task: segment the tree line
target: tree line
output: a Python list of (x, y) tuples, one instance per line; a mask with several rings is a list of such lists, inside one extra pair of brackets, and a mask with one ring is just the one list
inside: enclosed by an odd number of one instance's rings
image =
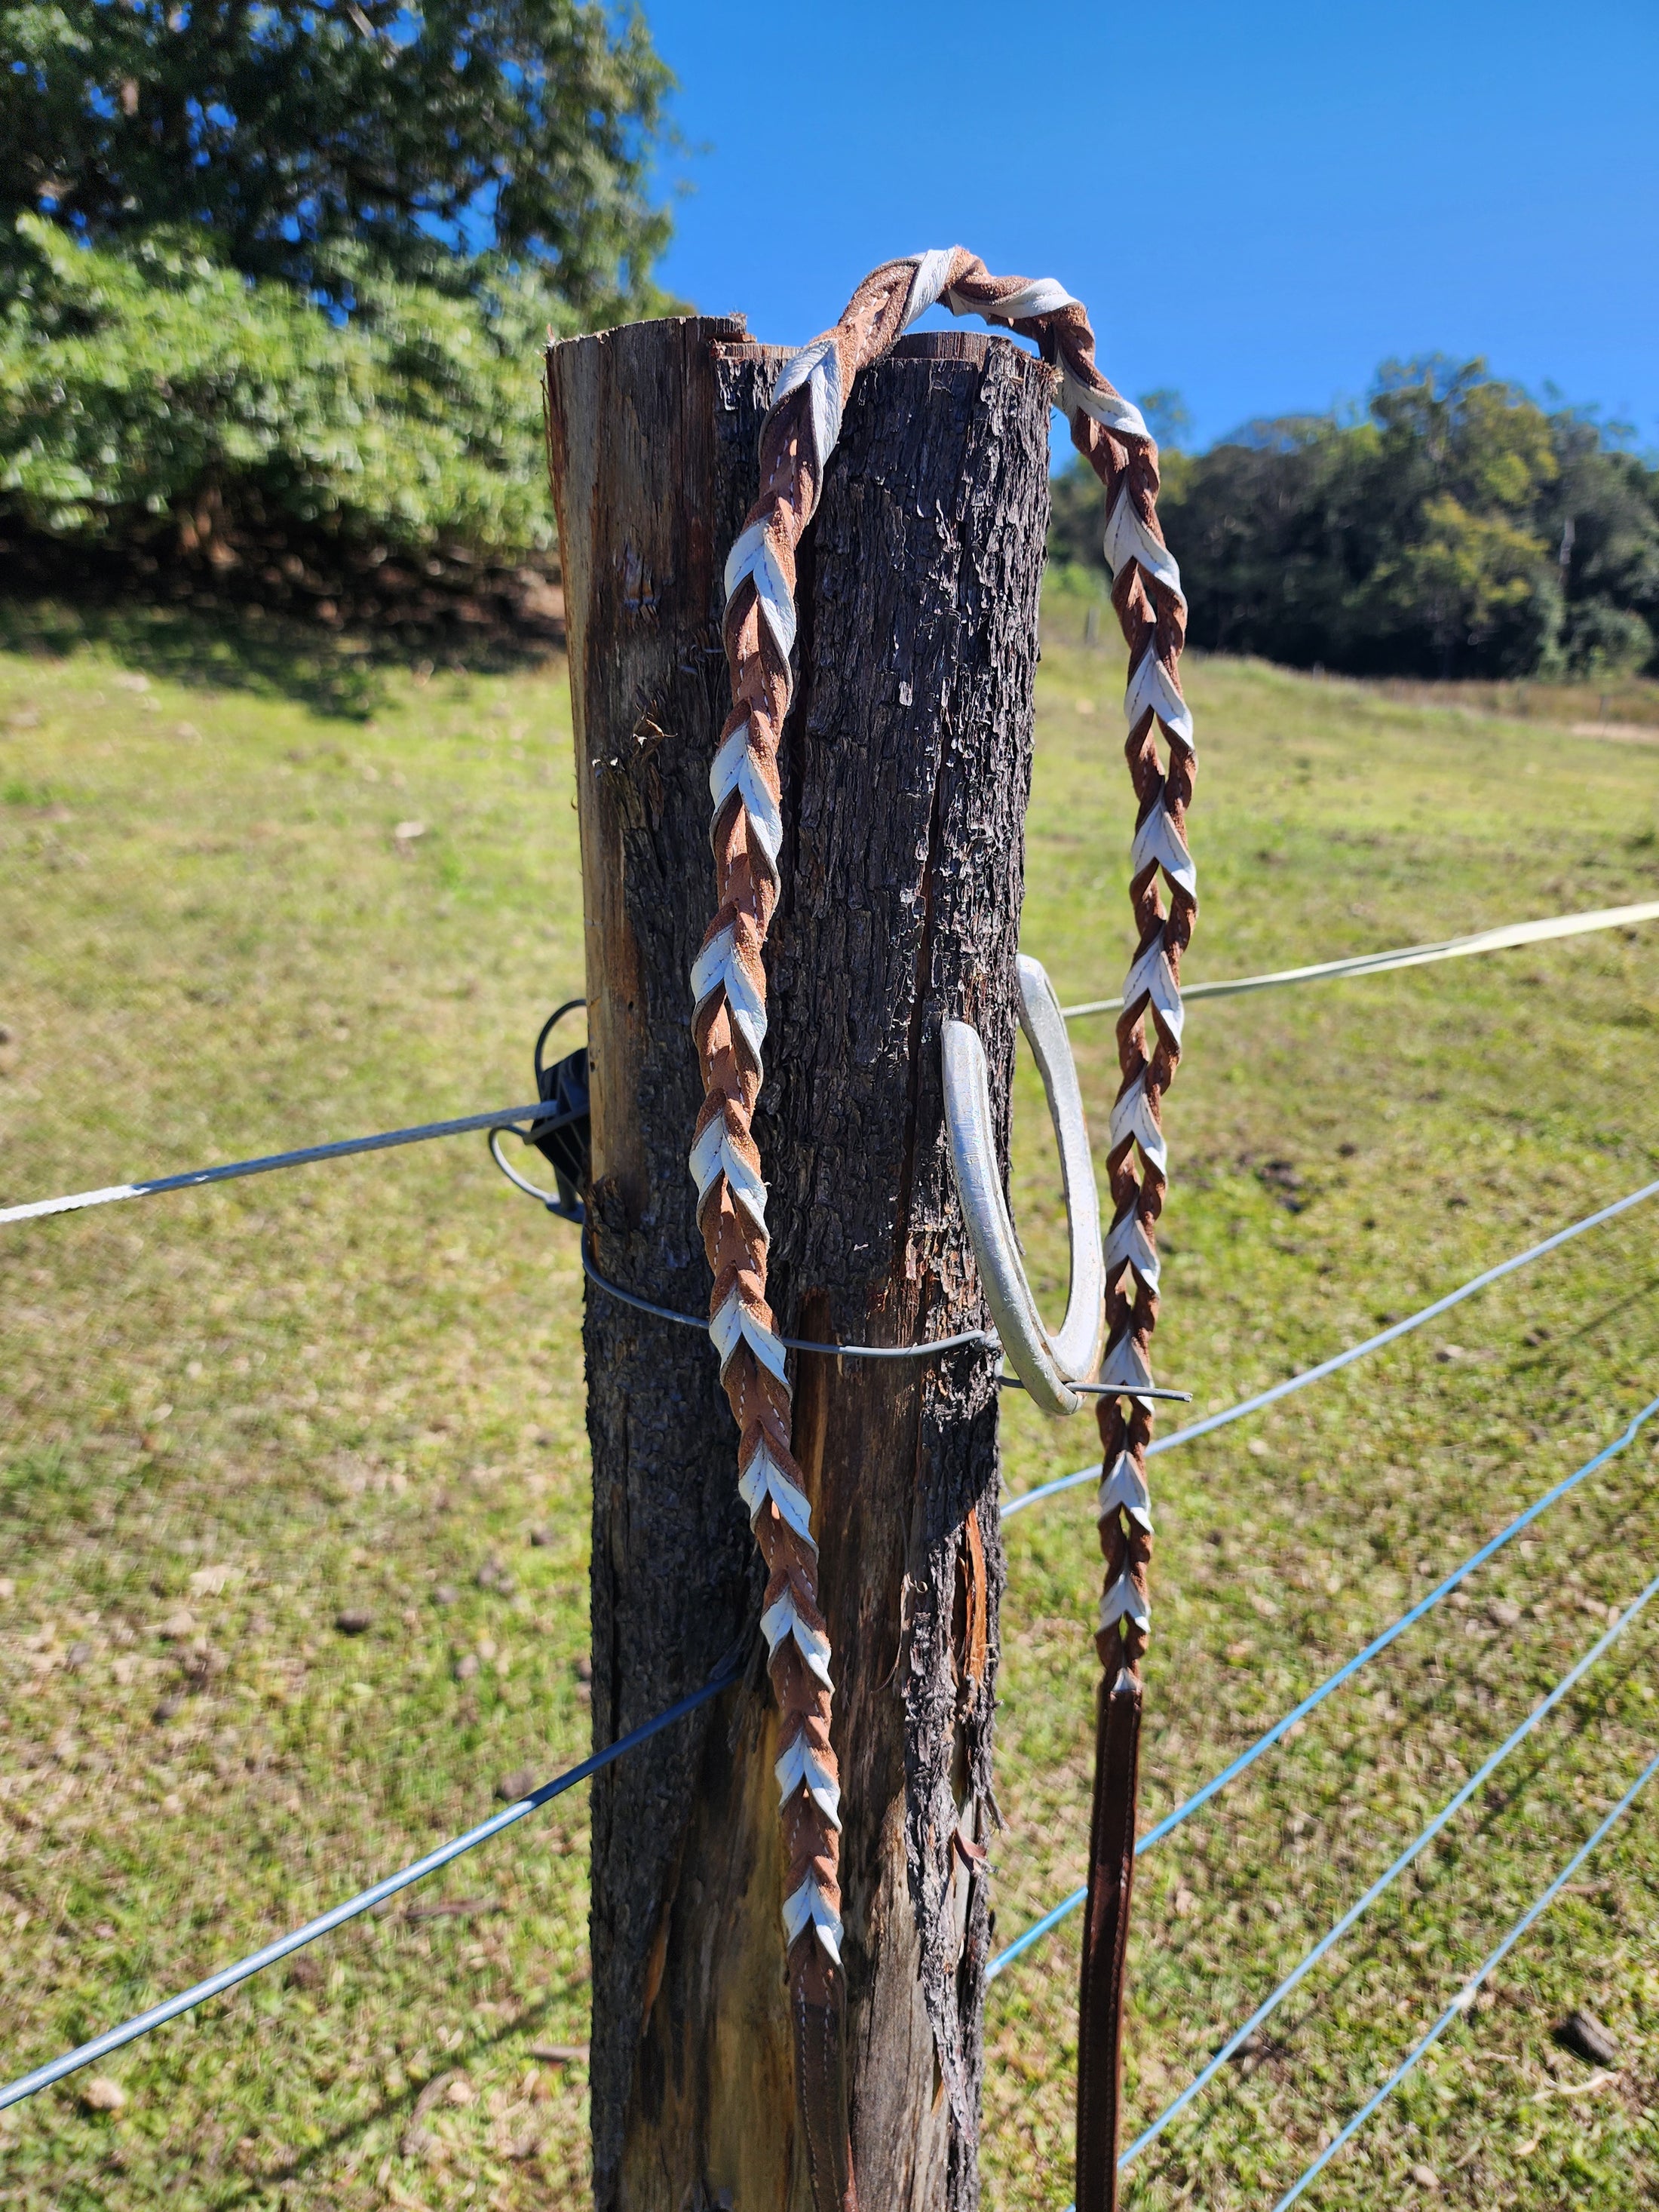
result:
[[(0, 539), (21, 573), (41, 575), (40, 549), (63, 549), (72, 576), (102, 561), (119, 577), (159, 572), (349, 614), (365, 581), (500, 570), (551, 551), (535, 362), (543, 337), (668, 309), (651, 273), (670, 227), (653, 188), (673, 136), (665, 106), (672, 84), (641, 20), (584, 0), (0, 0)], [(1284, 416), (1189, 453), (1176, 395), (1150, 395), (1166, 477), (1161, 511), (1189, 593), (1195, 645), (1359, 673), (1597, 675), (1655, 666), (1659, 624), (1659, 471), (1589, 411), (1544, 408), (1484, 365), (1434, 358), (1385, 367), (1359, 418)], [(1098, 492), (1080, 464), (1055, 480), (1051, 556), (1101, 574)]]
[[(1659, 669), (1659, 466), (1629, 449), (1628, 434), (1585, 410), (1546, 409), (1476, 359), (1459, 363), (1437, 356), (1384, 365), (1359, 418), (1304, 415), (1255, 422), (1200, 453), (1178, 450), (1184, 422), (1175, 394), (1150, 394), (1150, 422), (1167, 440), (1159, 512), (1189, 598), (1191, 642), (1199, 647), (1352, 673), (1457, 677), (1598, 677)], [(1093, 475), (1078, 461), (1055, 480), (1050, 552), (1054, 560), (1103, 569), (1098, 492)]]

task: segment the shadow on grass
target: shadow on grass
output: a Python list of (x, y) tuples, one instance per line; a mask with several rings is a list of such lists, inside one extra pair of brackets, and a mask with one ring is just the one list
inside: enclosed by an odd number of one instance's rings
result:
[(501, 629), (416, 647), (392, 632), (337, 632), (285, 614), (234, 605), (205, 610), (120, 599), (0, 597), (0, 650), (59, 659), (85, 647), (100, 648), (131, 669), (184, 685), (238, 690), (301, 702), (319, 715), (362, 720), (385, 703), (387, 675), (393, 669), (429, 672), (437, 665), (461, 672), (501, 672), (538, 665), (550, 656), (546, 636), (515, 637)]
[[(471, 2062), (482, 2058), (537, 2027), (553, 2008), (551, 1996), (529, 2006), (489, 2034), (476, 2034), (449, 2055), (449, 2064), (436, 2069), (396, 2095), (382, 2094), (378, 2104), (344, 2120), (315, 2142), (258, 2172), (246, 2174), (217, 2199), (218, 2212), (232, 2212), (232, 2208), (253, 2202), (274, 2184), (303, 2179), (322, 2161), (374, 2124), (401, 2117), (406, 2129), (417, 2124), (417, 2107), (423, 2094), (457, 2074), (465, 2075)], [(402, 2139), (396, 2148), (402, 2155)]]
[(1531, 1358), (1515, 1361), (1507, 1372), (1516, 1377), (1559, 1362), (1559, 1346), (1577, 1343), (1592, 1336), (1610, 1322), (1659, 1291), (1659, 1275), (1652, 1277), (1589, 1319)]

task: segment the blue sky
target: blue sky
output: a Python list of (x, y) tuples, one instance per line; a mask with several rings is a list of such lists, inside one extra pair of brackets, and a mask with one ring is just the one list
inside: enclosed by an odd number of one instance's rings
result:
[(1360, 400), (1382, 358), (1436, 349), (1488, 356), (1495, 371), (1634, 422), (1642, 447), (1659, 447), (1659, 0), (1356, 4), (1191, 1), (1181, 9), (1028, 9), (973, 0), (861, 0), (738, 10), (699, 0), (645, 0), (657, 45), (681, 82), (675, 115), (690, 147), (677, 172), (690, 185), (659, 278), (706, 311), (744, 310), (758, 337), (799, 342), (830, 322), (865, 269), (897, 252), (960, 241), (1000, 270), (1058, 276), (1091, 307), (1106, 373), (1129, 393), (1177, 386), (1203, 443), (1249, 418)]

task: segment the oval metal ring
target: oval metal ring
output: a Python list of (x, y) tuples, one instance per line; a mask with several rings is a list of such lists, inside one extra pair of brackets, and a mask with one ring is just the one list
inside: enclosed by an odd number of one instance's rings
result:
[(943, 1030), (944, 1096), (951, 1164), (957, 1194), (987, 1297), (1006, 1356), (1035, 1402), (1054, 1414), (1071, 1414), (1085, 1401), (1073, 1384), (1092, 1382), (1097, 1372), (1105, 1339), (1105, 1273), (1098, 1201), (1078, 1080), (1065, 1022), (1047, 973), (1035, 958), (1018, 957), (1019, 1019), (1042, 1075), (1060, 1154), (1070, 1243), (1070, 1282), (1066, 1316), (1058, 1334), (1051, 1336), (1041, 1316), (1018, 1250), (999, 1170), (984, 1048), (971, 1024), (947, 1019)]

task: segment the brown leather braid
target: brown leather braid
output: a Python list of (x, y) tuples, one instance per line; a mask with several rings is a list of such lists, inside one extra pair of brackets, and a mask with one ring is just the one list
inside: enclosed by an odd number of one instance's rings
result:
[[(1152, 1123), (1162, 1129), (1161, 1105), (1181, 1059), (1181, 1038), (1144, 987), (1123, 1006), (1116, 1026), (1121, 1077), (1118, 1102), (1129, 1098), (1142, 1084)], [(1129, 732), (1124, 748), (1137, 802), (1137, 830), (1161, 808), (1185, 845), (1185, 816), (1193, 794), (1195, 763), (1193, 750), (1172, 737), (1169, 775), (1161, 771), (1155, 739), (1157, 715), (1148, 708)], [(1185, 636), (1185, 603), (1156, 583), (1150, 596), (1139, 566), (1128, 565), (1115, 579), (1113, 595), (1133, 665), (1149, 651), (1173, 667)], [(1132, 875), (1130, 890), (1137, 939), (1132, 975), (1161, 947), (1177, 991), (1182, 956), (1191, 939), (1198, 902), (1190, 890), (1174, 885), (1167, 914), (1160, 894), (1158, 865), (1154, 859)], [(1119, 1136), (1115, 1118), (1108, 1163), (1114, 1231), (1136, 1218), (1152, 1251), (1167, 1188), (1167, 1170), (1128, 1131)], [(1108, 1346), (1129, 1336), (1145, 1364), (1159, 1310), (1157, 1285), (1133, 1268), (1120, 1272), (1109, 1288)], [(1100, 1401), (1097, 1419), (1105, 1465), (1126, 1449), (1143, 1474), (1154, 1419), (1152, 1401), (1115, 1397)], [(1143, 1601), (1152, 1547), (1151, 1532), (1121, 1511), (1109, 1514), (1100, 1525), (1109, 1588), (1127, 1571)], [(1121, 1653), (1115, 1624), (1102, 1626), (1096, 1639), (1103, 1667), (1113, 1671), (1119, 1662), (1138, 1674), (1148, 1638), (1144, 1624), (1126, 1613), (1121, 1618)], [(1149, 527), (1156, 531), (1157, 455), (1150, 445), (1126, 457), (1129, 494)], [(1091, 451), (1088, 457), (1111, 489), (1110, 460)], [(1149, 1013), (1153, 1025), (1149, 1054), (1146, 1028)], [(1101, 448), (1112, 441), (1097, 433)]]
[[(1158, 1316), (1156, 1229), (1168, 1182), (1164, 1165), (1135, 1135), (1131, 1116), (1121, 1113), (1142, 1091), (1153, 1128), (1161, 1129), (1161, 1103), (1180, 1060), (1179, 961), (1190, 940), (1198, 902), (1190, 884), (1173, 882), (1167, 914), (1159, 891), (1159, 855), (1141, 857), (1139, 838), (1130, 892), (1137, 933), (1132, 984), (1162, 949), (1173, 992), (1158, 1006), (1149, 981), (1127, 994), (1117, 1027), (1121, 1074), (1108, 1160), (1114, 1214), (1108, 1255), (1115, 1261), (1137, 1219), (1152, 1258), (1150, 1272), (1109, 1261), (1107, 1380), (1118, 1379), (1113, 1356), (1128, 1340), (1138, 1364), (1126, 1372), (1150, 1383), (1149, 1347)], [(1118, 567), (1111, 593), (1128, 652), (1130, 698), (1149, 659), (1167, 678), (1168, 695), (1180, 701), (1178, 663), (1185, 636), (1186, 605), (1178, 585), (1132, 557)], [(1054, 313), (1024, 319), (1000, 315), (998, 302), (1028, 289), (1024, 279), (990, 277), (977, 261), (949, 280), (947, 300), (1035, 336), (1046, 357), (1060, 364), (1067, 380), (1117, 396), (1095, 365), (1093, 333), (1084, 309), (1073, 301)], [(1161, 770), (1154, 734), (1162, 717), (1149, 703), (1133, 718), (1124, 747), (1136, 799), (1138, 834), (1162, 811), (1185, 859), (1185, 814), (1193, 793), (1195, 765), (1188, 718), (1162, 721), (1171, 754), (1168, 777)], [(1085, 411), (1070, 410), (1073, 441), (1102, 480), (1109, 514), (1125, 496), (1146, 539), (1162, 551), (1164, 544), (1155, 507), (1159, 483), (1157, 447), (1149, 436), (1124, 436)], [(1109, 1591), (1127, 1575), (1139, 1603), (1139, 1619), (1125, 1613), (1102, 1625), (1096, 1641), (1102, 1663), (1112, 1677), (1123, 1667), (1137, 1676), (1146, 1646), (1146, 1572), (1152, 1548), (1150, 1528), (1114, 1510), (1100, 1523)], [(1127, 1450), (1144, 1480), (1146, 1450), (1152, 1432), (1152, 1401), (1127, 1395), (1101, 1399), (1097, 1417), (1106, 1465)], [(1154, 1026), (1151, 1053), (1146, 1030), (1149, 1012)]]
[[(1180, 963), (1196, 917), (1195, 881), (1183, 830), (1195, 774), (1191, 723), (1180, 692), (1178, 664), (1186, 628), (1186, 604), (1157, 518), (1158, 451), (1135, 410), (1123, 404), (1095, 366), (1093, 334), (1081, 305), (1069, 300), (1047, 314), (1000, 317), (1030, 332), (1062, 374), (1062, 401), (1075, 444), (1103, 481), (1109, 519), (1107, 554), (1115, 572), (1112, 594), (1128, 653), (1127, 758), (1138, 806), (1130, 889), (1137, 942), (1117, 1030), (1121, 1075), (1107, 1158), (1114, 1215), (1109, 1237), (1106, 1381), (1124, 1386), (1121, 1395), (1101, 1399), (1097, 1416), (1103, 1455), (1099, 1530), (1107, 1569), (1097, 1644), (1102, 1667), (1080, 2000), (1076, 2180), (1078, 2212), (1115, 2212), (1124, 1979), (1132, 1889), (1144, 1654), (1150, 1628), (1148, 1575), (1152, 1543), (1146, 1455), (1153, 1429), (1153, 1401), (1133, 1392), (1152, 1381), (1149, 1350), (1158, 1313), (1156, 1228), (1168, 1185), (1160, 1109), (1181, 1057)], [(1024, 304), (1020, 280), (990, 278), (975, 267), (953, 270), (946, 298), (991, 317)], [(1169, 743), (1170, 770), (1161, 769), (1155, 738), (1160, 723)], [(1167, 913), (1159, 890), (1160, 872), (1170, 880)]]
[[(1157, 453), (1141, 420), (1095, 368), (1093, 333), (1083, 308), (1053, 282), (995, 277), (961, 247), (884, 264), (860, 284), (838, 323), (787, 364), (761, 439), (759, 495), (727, 562), (724, 635), (732, 696), (712, 774), (718, 906), (693, 971), (694, 1034), (705, 1085), (691, 1155), (701, 1227), (714, 1279), (709, 1320), (739, 1437), (740, 1484), (768, 1571), (763, 1626), (779, 1709), (787, 1963), (799, 2112), (817, 2212), (854, 2212), (856, 2199), (845, 2115), (844, 1973), (840, 1955), (838, 1771), (831, 1746), (829, 1645), (802, 1474), (791, 1452), (791, 1394), (767, 1296), (765, 1193), (750, 1126), (761, 1085), (766, 985), (762, 955), (779, 893), (779, 743), (790, 699), (797, 546), (816, 507), (853, 380), (935, 301), (1030, 334), (1060, 374), (1060, 401), (1108, 493), (1114, 598), (1129, 648), (1130, 766), (1139, 807), (1133, 886), (1139, 948), (1130, 986), (1162, 947), (1169, 969), (1127, 997), (1119, 1030), (1123, 1079), (1113, 1122), (1109, 1381), (1152, 1382), (1146, 1355), (1157, 1315), (1154, 1227), (1164, 1194), (1158, 1106), (1179, 1058), (1178, 964), (1195, 909), (1181, 826), (1192, 782), (1190, 728), (1176, 675), (1186, 608), (1156, 520)], [(1111, 1575), (1099, 1641), (1103, 1662), (1130, 1686), (1137, 1723), (1150, 1537), (1136, 1521), (1109, 1512), (1102, 1534)], [(1115, 1399), (1103, 1401), (1102, 1435), (1109, 1451), (1127, 1449), (1143, 1481), (1151, 1408), (1131, 1396), (1127, 1419)], [(1184, 878), (1165, 916), (1156, 884), (1159, 866)], [(1170, 772), (1161, 775), (1152, 734), (1160, 719), (1171, 744)], [(1132, 1864), (1133, 1740), (1128, 1743), (1127, 1830)], [(1126, 1881), (1110, 1980), (1119, 1988)], [(1158, 1040), (1148, 1059), (1144, 1017), (1150, 1000)], [(1085, 2212), (1083, 2123), (1079, 2091), (1079, 2203)]]
[[(823, 1780), (816, 1795), (805, 1785), (787, 1790), (782, 1808), (788, 1900), (812, 1886), (833, 1928), (826, 1943), (823, 1916), (805, 1918), (787, 1948), (800, 2112), (816, 2205), (851, 2212), (856, 2200), (847, 2137), (843, 2077), (844, 1973), (839, 1960), (838, 1770), (831, 1744), (827, 1629), (818, 1604), (817, 1548), (803, 1526), (787, 1519), (774, 1486), (761, 1498), (752, 1522), (768, 1570), (766, 1618), (783, 1601), (822, 1646), (825, 1671), (816, 1673), (793, 1632), (775, 1641), (769, 1669), (781, 1716), (781, 1758), (800, 1745)], [(747, 759), (775, 805), (779, 797), (776, 752), (793, 687), (787, 649), (763, 614), (760, 587), (751, 572), (731, 588), (723, 626), (733, 703), (721, 731), (721, 747), (743, 731)], [(714, 829), (719, 905), (704, 941), (705, 957), (727, 942), (763, 1009), (766, 981), (761, 956), (779, 890), (775, 857), (767, 852), (741, 788), (718, 804)], [(761, 443), (761, 487), (738, 544), (762, 531), (793, 605), (795, 548), (818, 500), (823, 459), (813, 439), (813, 393), (805, 384), (770, 411)], [(696, 1136), (718, 1121), (731, 1147), (759, 1175), (750, 1126), (762, 1079), (758, 1054), (732, 1020), (728, 992), (719, 988), (700, 1003), (693, 1028), (706, 1089)], [(701, 1201), (701, 1225), (712, 1274), (711, 1322), (732, 1304), (768, 1337), (775, 1328), (766, 1296), (768, 1238), (763, 1222), (740, 1206), (722, 1171)], [(721, 1378), (740, 1433), (739, 1468), (745, 1473), (764, 1455), (798, 1495), (805, 1480), (791, 1451), (790, 1389), (744, 1334), (730, 1352)], [(899, 334), (915, 270), (902, 262), (876, 271), (860, 287), (833, 335), (840, 392)]]

